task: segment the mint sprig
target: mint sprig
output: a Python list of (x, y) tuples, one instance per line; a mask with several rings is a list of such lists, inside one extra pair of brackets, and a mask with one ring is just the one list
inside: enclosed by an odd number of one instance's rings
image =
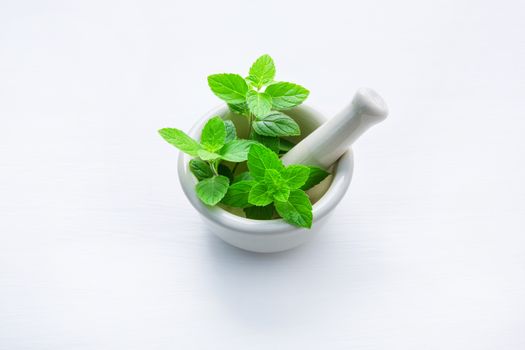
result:
[[(218, 116), (210, 119), (205, 125), (201, 133), (201, 138), (199, 142), (191, 138), (181, 130), (173, 128), (164, 128), (159, 130), (159, 134), (169, 143), (173, 145), (185, 153), (206, 161), (216, 161), (221, 159), (233, 162), (241, 162), (246, 160), (249, 148), (256, 141), (250, 140), (237, 139), (235, 127), (231, 121), (224, 121)], [(214, 165), (216, 170), (218, 163)]]
[(159, 130), (159, 134), (168, 142), (176, 147), (185, 153), (198, 158), (190, 161), (190, 169), (199, 181), (196, 188), (197, 195), (206, 205), (216, 205), (224, 196), (228, 189), (230, 179), (233, 175), (230, 169), (219, 162), (222, 160), (233, 162), (241, 162), (246, 161), (250, 146), (256, 141), (237, 139), (235, 127), (231, 121), (224, 122), (220, 117), (216, 116), (207, 121), (201, 133), (200, 142), (194, 140), (182, 131), (174, 128), (166, 128)]
[(320, 168), (297, 165), (284, 166), (279, 158), (273, 151), (261, 144), (253, 144), (249, 150), (247, 165), (249, 172), (240, 174), (238, 178), (229, 188), (222, 201), (223, 204), (235, 207), (243, 208), (247, 217), (257, 219), (271, 219), (276, 211), (285, 221), (296, 226), (310, 228), (312, 223), (312, 206), (306, 194), (302, 189), (308, 181), (309, 187), (319, 179)]
[(299, 136), (301, 132), (299, 125), (290, 116), (286, 115), (286, 110), (299, 105), (308, 97), (310, 91), (295, 83), (275, 81), (275, 65), (270, 55), (262, 55), (252, 65), (246, 78), (236, 74), (225, 73), (209, 75), (208, 84), (215, 95), (227, 103), (231, 111), (247, 117), (248, 139), (238, 138), (235, 124), (230, 120), (223, 120), (219, 115), (207, 121), (202, 130), (199, 140), (194, 140), (181, 130), (174, 128), (166, 128), (159, 130), (159, 134), (168, 142), (194, 158), (189, 163), (189, 168), (198, 181), (195, 187), (198, 198), (205, 204), (210, 206), (221, 205), (243, 209), (246, 218), (266, 221), (281, 216), (286, 222), (299, 227), (310, 228), (312, 224), (312, 205), (306, 191), (318, 184), (330, 174), (326, 170), (317, 167), (300, 165), (284, 166), (279, 157), (295, 146), (287, 137)]
[(312, 206), (306, 194), (298, 188), (304, 185), (308, 178), (310, 171), (308, 167), (301, 165), (294, 165), (285, 167), (275, 153), (266, 147), (260, 144), (255, 144), (250, 147), (247, 165), (251, 175), (253, 176), (255, 184), (248, 194), (248, 203), (257, 206), (266, 206), (273, 203), (278, 213), (287, 222), (296, 226), (310, 228), (312, 223)]
[[(255, 135), (275, 137), (295, 136), (300, 135), (300, 127), (292, 118), (278, 111), (292, 108), (301, 104), (309, 96), (309, 91), (300, 85), (288, 82), (278, 82), (274, 81), (276, 71), (273, 59), (268, 55), (262, 55), (251, 65), (248, 77), (244, 78), (237, 74), (226, 73), (210, 75), (208, 79), (208, 84), (213, 93), (226, 102), (231, 110), (248, 118), (250, 126), (252, 139), (256, 139)], [(279, 146), (271, 147), (278, 154)]]

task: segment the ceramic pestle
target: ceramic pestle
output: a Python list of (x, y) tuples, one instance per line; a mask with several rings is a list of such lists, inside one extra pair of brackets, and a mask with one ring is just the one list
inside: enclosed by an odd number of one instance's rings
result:
[(360, 88), (354, 96), (350, 104), (335, 116), (326, 122), (301, 141), (283, 156), (282, 160), (285, 165), (294, 164), (300, 164), (318, 166), (326, 169), (336, 162), (361, 135), (369, 128), (373, 125), (385, 119), (388, 113), (388, 109), (385, 102), (374, 90), (367, 88)]

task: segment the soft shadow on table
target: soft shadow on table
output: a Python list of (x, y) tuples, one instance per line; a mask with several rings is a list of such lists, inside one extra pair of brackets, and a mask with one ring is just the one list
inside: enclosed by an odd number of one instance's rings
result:
[[(327, 312), (333, 305), (334, 290), (344, 293), (344, 289), (352, 288), (355, 278), (349, 275), (348, 265), (356, 262), (357, 256), (351, 253), (352, 247), (348, 246), (343, 250), (338, 248), (338, 242), (317, 237), (300, 247), (289, 251), (268, 254), (247, 252), (229, 245), (218, 238), (208, 229), (203, 228), (206, 235), (211, 260), (206, 266), (206, 275), (214, 294), (233, 320), (246, 324), (251, 324), (259, 329), (290, 326)], [(329, 235), (332, 225), (327, 225), (323, 233)]]

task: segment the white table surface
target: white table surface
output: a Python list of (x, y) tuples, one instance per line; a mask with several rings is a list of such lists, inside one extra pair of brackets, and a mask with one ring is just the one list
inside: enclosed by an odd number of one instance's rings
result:
[[(197, 1), (62, 1), (0, 1), (0, 350), (31, 349), (491, 349), (520, 350), (525, 348), (525, 33), (523, 1)], [(389, 102), (390, 118), (367, 133), (354, 147), (356, 163), (352, 186), (325, 231), (308, 245), (290, 252), (270, 255), (251, 254), (228, 246), (207, 231), (181, 191), (176, 172), (176, 151), (158, 137), (157, 128), (170, 126), (188, 129), (200, 115), (219, 103), (207, 88), (206, 75), (223, 71), (244, 73), (256, 56), (269, 52), (276, 61), (279, 79), (301, 83), (312, 91), (308, 103), (329, 115), (336, 113), (361, 85), (375, 88)]]

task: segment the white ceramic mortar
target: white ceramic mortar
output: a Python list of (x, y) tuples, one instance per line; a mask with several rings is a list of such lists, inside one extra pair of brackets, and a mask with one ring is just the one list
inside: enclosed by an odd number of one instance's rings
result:
[[(339, 159), (331, 170), (331, 184), (327, 178), (324, 182), (327, 191), (313, 204), (313, 223), (311, 229), (298, 228), (287, 223), (282, 219), (266, 220), (253, 220), (238, 216), (218, 207), (208, 207), (199, 200), (195, 192), (196, 179), (189, 169), (190, 156), (181, 152), (178, 161), (178, 170), (180, 182), (184, 192), (192, 204), (201, 215), (211, 231), (228, 243), (242, 249), (255, 252), (275, 252), (287, 250), (301, 245), (316, 235), (321, 234), (323, 225), (346, 193), (351, 181), (353, 170), (353, 154), (349, 148)], [(325, 122), (326, 118), (321, 114), (308, 106), (302, 105), (286, 112), (291, 117), (301, 126), (302, 133), (301, 138), (305, 137)], [(226, 106), (221, 106), (205, 114), (193, 127), (189, 132), (189, 136), (199, 140), (201, 131), (206, 121), (216, 115), (239, 122), (241, 117), (231, 113)], [(318, 186), (323, 188), (323, 183)]]

